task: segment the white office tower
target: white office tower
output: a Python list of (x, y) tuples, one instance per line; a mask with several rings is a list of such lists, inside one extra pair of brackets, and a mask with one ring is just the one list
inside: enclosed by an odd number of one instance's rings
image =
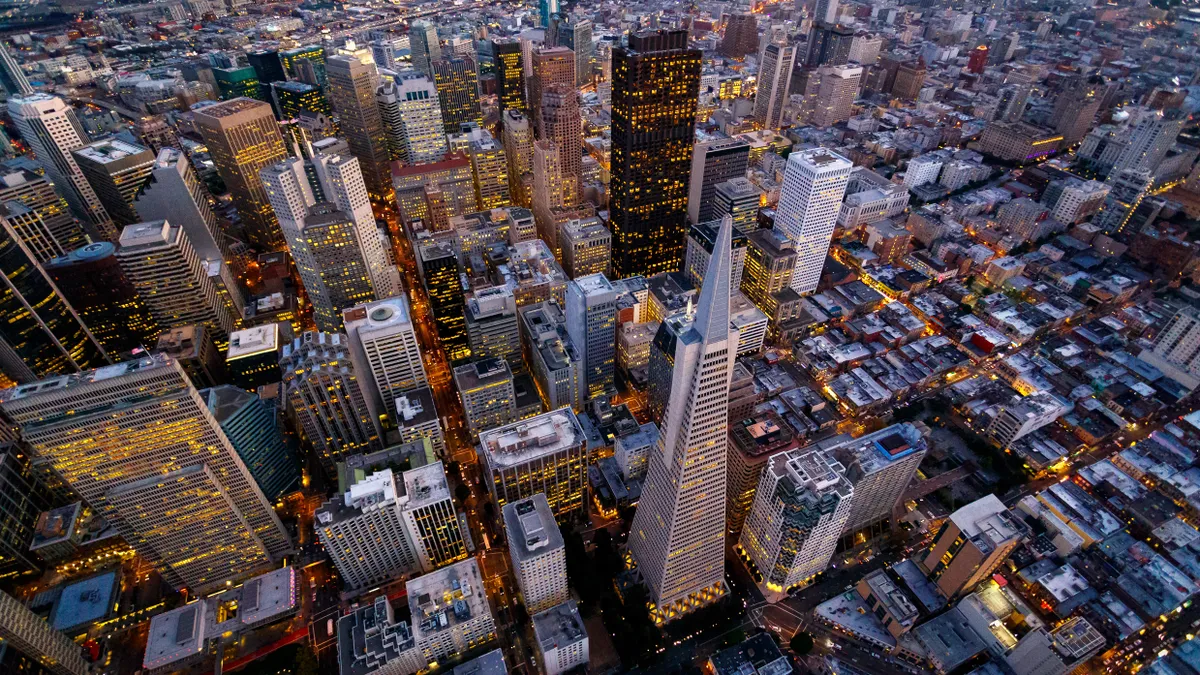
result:
[(157, 354), (86, 372), (44, 380), (0, 392), (0, 406), (7, 420), (16, 425), (39, 463), (56, 474), (75, 493), (105, 517), (140, 556), (153, 564), (171, 586), (200, 592), (250, 574), (282, 558), (292, 547), (287, 533), (249, 471), (179, 364), (169, 356)]
[(394, 90), (394, 110), (392, 98), (393, 94), (388, 84), (381, 88), (381, 95), (386, 102), (382, 107), (386, 119), (395, 121), (395, 126), (389, 121), (388, 129), (389, 137), (394, 137), (399, 145), (399, 159), (409, 165), (413, 165), (440, 161), (448, 151), (447, 139), (445, 134), (441, 108), (435, 83), (427, 76), (409, 73), (396, 78), (392, 86)]
[(327, 474), (336, 475), (336, 462), (345, 456), (381, 448), (378, 419), (372, 417), (353, 363), (345, 335), (310, 331), (294, 339), (293, 344), (285, 346), (280, 364), (283, 373), (282, 392), (305, 437), (314, 448)]
[(418, 71), (427, 75), (432, 73), (431, 62), (441, 58), (441, 51), (439, 39), (435, 25), (425, 20), (419, 20), (411, 23), (409, 33), (409, 42), (412, 66)]
[(1109, 174), (1110, 178), (1118, 176), (1125, 170), (1148, 170), (1152, 172), (1157, 168), (1177, 139), (1188, 116), (1180, 109), (1171, 109), (1164, 111), (1154, 111), (1143, 115), (1131, 134), (1129, 144), (1121, 153)]
[(765, 47), (754, 103), (754, 120), (760, 124), (763, 129), (776, 129), (780, 127), (783, 110), (789, 100), (790, 85), (795, 57), (795, 46), (772, 42)]
[(1163, 371), (1167, 375), (1190, 389), (1200, 386), (1200, 312), (1191, 307), (1184, 307), (1178, 311), (1167, 324), (1156, 340), (1153, 349), (1141, 351), (1140, 357)]
[(396, 421), (395, 400), (406, 392), (429, 384), (411, 318), (407, 295), (400, 294), (394, 297), (352, 307), (343, 312), (344, 325), (356, 371), (361, 374), (365, 397), (375, 419), (384, 414)]
[(927, 450), (927, 445), (919, 429), (910, 423), (900, 423), (827, 449), (845, 467), (846, 475), (854, 487), (854, 496), (851, 515), (846, 521), (843, 534), (851, 534), (866, 528), (878, 527), (889, 519), (894, 508), (907, 488)]
[(584, 374), (579, 397), (585, 401), (614, 389), (617, 292), (604, 274), (592, 274), (570, 281), (567, 285), (566, 305), (567, 331), (572, 341), (582, 353)]
[(567, 601), (570, 597), (567, 581), (564, 543), (560, 530), (544, 494), (538, 493), (529, 498), (505, 504), (502, 510), (508, 545), (514, 571), (527, 610), (532, 615)]
[(0, 590), (0, 642), (19, 653), (7, 661), (18, 667), (23, 656), (36, 663), (46, 672), (58, 675), (87, 675), (89, 668), (83, 657), (82, 647), (62, 633), (53, 629), (47, 620), (36, 614), (19, 601)]
[(844, 467), (822, 451), (811, 447), (777, 454), (769, 458), (760, 478), (753, 503), (740, 536), (739, 545), (760, 575), (759, 588), (769, 603), (784, 599), (790, 589), (806, 585), (819, 573), (825, 570), (836, 548), (845, 524), (850, 515), (854, 489), (844, 474)]
[(465, 539), (441, 462), (435, 462), (396, 475), (390, 468), (375, 472), (352, 485), (344, 494), (336, 496), (315, 511), (315, 525), (318, 537), (348, 587), (357, 589), (386, 582), (413, 571), (429, 572), (465, 558), (467, 554)]
[(809, 294), (816, 290), (828, 251), (853, 163), (841, 156), (826, 149), (817, 148), (794, 152), (789, 156), (779, 202), (776, 209), (775, 229), (794, 244), (797, 254), (791, 286), (798, 294)]
[(42, 93), (9, 98), (8, 111), (22, 138), (33, 151), (37, 162), (63, 194), (71, 208), (80, 219), (93, 226), (102, 237), (115, 242), (119, 235), (100, 199), (81, 171), (72, 153), (90, 142), (70, 105), (57, 96)]
[(681, 313), (665, 319), (658, 339), (669, 338), (675, 353), (651, 355), (672, 362), (669, 400), (664, 411), (659, 442), (650, 455), (641, 501), (629, 537), (629, 548), (640, 575), (648, 586), (655, 622), (667, 622), (718, 598), (728, 592), (723, 579), (726, 458), (729, 389), (738, 338), (729, 318), (731, 225), (723, 220), (714, 247), (714, 254), (693, 318)]
[(590, 655), (589, 641), (584, 624), (574, 600), (569, 600), (532, 617), (534, 632), (537, 643), (539, 659), (545, 675), (558, 675), (571, 671), (576, 668), (584, 669), (588, 664)]
[(489, 606), (483, 577), (475, 559), (471, 558), (407, 581), (406, 587), (409, 609), (417, 648), (421, 650), (428, 670), (437, 670), (440, 665), (447, 665), (470, 652), (496, 640), (496, 625)]
[(211, 330), (218, 345), (222, 345), (233, 331), (240, 327), (240, 317), (231, 306), (223, 302), (219, 289), (182, 228), (166, 220), (127, 225), (121, 235), (116, 255), (121, 267), (159, 327), (164, 330), (187, 325), (202, 324)]
[(373, 216), (357, 159), (349, 155), (318, 153), (309, 162), (301, 158), (292, 158), (261, 170), (260, 176), (313, 308), (314, 319), (319, 329), (329, 332), (340, 329), (341, 311), (350, 306), (398, 294), (400, 287), (397, 272), (388, 257)]

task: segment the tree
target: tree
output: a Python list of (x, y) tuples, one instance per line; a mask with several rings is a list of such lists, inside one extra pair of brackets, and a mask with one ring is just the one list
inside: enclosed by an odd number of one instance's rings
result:
[(460, 503), (464, 503), (470, 497), (471, 491), (467, 485), (460, 483), (455, 487), (455, 496)]
[(811, 635), (806, 632), (798, 632), (794, 634), (789, 643), (791, 650), (799, 656), (804, 656), (810, 653), (814, 647), (814, 641)]
[(319, 675), (319, 667), (316, 659), (310, 648), (302, 645), (296, 652), (295, 664), (292, 671), (294, 675)]

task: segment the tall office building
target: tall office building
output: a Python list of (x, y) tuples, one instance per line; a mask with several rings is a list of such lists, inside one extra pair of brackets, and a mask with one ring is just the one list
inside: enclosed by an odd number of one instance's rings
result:
[(542, 95), (551, 85), (558, 84), (566, 85), (571, 92), (575, 92), (575, 54), (567, 47), (548, 47), (533, 50), (531, 57), (532, 74), (528, 81), (529, 97), (529, 108), (534, 117), (535, 129), (539, 138), (546, 138), (542, 120), (538, 118), (542, 107)]
[(522, 52), (520, 42), (513, 39), (494, 39), (492, 43), (497, 66), (497, 92), (500, 105), (502, 111), (515, 110), (520, 111), (526, 109), (526, 87)]
[(567, 180), (562, 164), (562, 153), (558, 144), (549, 140), (537, 140), (533, 146), (533, 207), (539, 236), (550, 248), (556, 257), (560, 256), (557, 238), (558, 234), (558, 227), (553, 213), (555, 209), (566, 206)]
[(544, 27), (550, 26), (551, 21), (559, 12), (559, 5), (558, 0), (538, 0), (539, 18), (539, 26)]
[(844, 65), (848, 63), (850, 51), (854, 36), (854, 31), (848, 27), (833, 25), (832, 22), (823, 24), (819, 20), (810, 27), (803, 64), (806, 69), (811, 69), (827, 65)]
[(578, 88), (592, 83), (592, 62), (594, 57), (593, 28), (592, 22), (585, 19), (578, 19), (574, 17), (566, 17), (558, 29), (557, 45), (566, 47), (572, 50), (575, 56), (575, 83)]
[(439, 340), (451, 363), (458, 363), (471, 356), (464, 323), (464, 291), (458, 264), (458, 256), (451, 242), (435, 242), (421, 244), (417, 250), (417, 257), (422, 279), (429, 301)]
[(892, 96), (907, 100), (916, 100), (924, 84), (927, 69), (923, 59), (919, 58), (915, 62), (911, 61), (900, 63), (896, 69), (895, 79), (891, 90)]
[(556, 143), (562, 180), (562, 206), (572, 206), (578, 204), (582, 197), (582, 134), (577, 95), (574, 85), (554, 83), (542, 90), (540, 114), (542, 139)]
[(136, 209), (134, 201), (149, 182), (155, 161), (155, 156), (149, 149), (119, 140), (110, 139), (92, 143), (72, 151), (76, 163), (116, 226), (121, 227), (143, 221)]
[(328, 475), (336, 476), (335, 463), (345, 456), (382, 448), (378, 420), (372, 418), (363, 389), (364, 384), (355, 368), (346, 336), (338, 333), (306, 332), (284, 348), (280, 365), (283, 370), (283, 396), (298, 421), (304, 436), (316, 451), (323, 467)]
[[(325, 52), (323, 47), (319, 45), (310, 45), (282, 51), (279, 54), (282, 65), (290, 78), (314, 85), (321, 86), (325, 85), (325, 73), (324, 69), (325, 57)], [(307, 78), (306, 75), (317, 75), (315, 79)]]
[(507, 360), (512, 367), (521, 367), (521, 343), (516, 302), (512, 289), (505, 286), (495, 286), (476, 290), (466, 299), (465, 318), (468, 340), (473, 357), (484, 358), (499, 358)]
[(487, 358), (454, 368), (454, 383), (462, 402), (463, 412), (469, 434), (474, 440), (483, 431), (508, 424), (516, 420), (516, 398), (512, 372), (506, 361), (496, 358)]
[(1054, 111), (1055, 131), (1063, 136), (1062, 147), (1068, 147), (1079, 143), (1089, 131), (1102, 102), (1107, 87), (1103, 77), (1096, 75), (1090, 77), (1078, 76), (1061, 92), (1055, 102)]
[(907, 488), (926, 452), (927, 446), (919, 430), (909, 423), (898, 423), (874, 433), (851, 440), (828, 449), (846, 470), (846, 475), (854, 487), (853, 510), (845, 524), (843, 534), (853, 535), (866, 528), (875, 528), (889, 519), (893, 509)]
[(349, 145), (350, 151), (359, 161), (363, 179), (372, 200), (381, 203), (389, 202), (393, 195), (387, 138), (380, 111), (375, 99), (378, 75), (374, 65), (349, 56), (337, 55), (326, 60), (330, 102), (338, 116), (339, 128)]
[(157, 155), (148, 180), (134, 204), (141, 221), (167, 220), (182, 227), (192, 245), (202, 260), (219, 261), (230, 259), (226, 237), (219, 218), (212, 209), (208, 190), (199, 178), (186, 155), (176, 148), (164, 147)]
[(280, 427), (276, 421), (276, 408), (253, 393), (232, 385), (222, 385), (199, 392), (209, 411), (233, 447), (267, 500), (273, 502), (286, 492), (300, 488), (300, 463), (287, 447)]
[(615, 354), (617, 302), (618, 294), (604, 274), (594, 274), (575, 279), (568, 283), (566, 301), (567, 329), (573, 343), (581, 350), (584, 364), (584, 377), (581, 383), (580, 398), (586, 401), (596, 396), (611, 393), (615, 388)]
[(260, 249), (271, 251), (283, 250), (286, 245), (259, 174), (261, 170), (288, 158), (287, 150), (270, 106), (263, 102), (247, 98), (238, 98), (194, 111), (194, 121), (210, 153), (219, 175), (231, 194), (248, 241)]
[(496, 624), (491, 612), (484, 587), (484, 579), (476, 560), (471, 558), (410, 580), (406, 583), (409, 611), (413, 626), (412, 633), (421, 656), (419, 664), (432, 670), (455, 662), (471, 652), (488, 644), (496, 639)]
[(1131, 135), (1129, 145), (1120, 154), (1109, 174), (1116, 178), (1123, 170), (1154, 170), (1159, 164), (1173, 145), (1189, 116), (1177, 108), (1145, 114), (1138, 122)]
[(532, 374), (545, 410), (554, 410), (567, 406), (577, 410), (581, 410), (584, 402), (580, 393), (586, 389), (582, 357), (572, 341), (566, 328), (567, 318), (561, 306), (554, 300), (523, 306), (519, 311), (528, 349), (527, 361), (531, 364)]
[(103, 514), (140, 556), (155, 565), (170, 584), (200, 592), (252, 572), (280, 559), (292, 547), (287, 533), (248, 470), (177, 362), (164, 354), (157, 354), (116, 365), (0, 392), (0, 408), (35, 451), (75, 493)]
[(534, 141), (532, 127), (528, 119), (518, 109), (508, 108), (502, 113), (502, 141), (508, 165), (508, 177), (511, 197), (514, 204), (528, 208), (532, 206), (533, 147)]
[(814, 113), (812, 117), (812, 124), (821, 127), (828, 127), (848, 120), (851, 116), (853, 104), (858, 95), (863, 69), (857, 66), (828, 66), (821, 69), (820, 80)]
[(432, 77), (436, 85), (445, 133), (458, 133), (463, 123), (483, 124), (479, 98), (478, 70), (475, 59), (466, 57), (436, 59), (431, 64)]
[(450, 145), (455, 152), (463, 152), (470, 156), (477, 208), (482, 212), (511, 205), (509, 173), (505, 149), (488, 130), (481, 128), (473, 123), (464, 124), (462, 132), (450, 136)]
[(35, 93), (20, 65), (12, 55), (5, 44), (0, 41), (0, 85), (11, 98), (30, 96)]
[(89, 140), (71, 107), (59, 97), (48, 94), (40, 93), (8, 99), (8, 113), (22, 137), (32, 150), (38, 163), (63, 194), (71, 208), (79, 218), (90, 225), (106, 240), (115, 241), (119, 235), (101, 201), (77, 164), (72, 152), (87, 144)]
[(722, 55), (734, 59), (744, 59), (748, 54), (757, 54), (759, 41), (757, 19), (756, 14), (733, 14), (726, 19), (724, 33), (717, 51)]
[[(0, 574), (10, 583), (18, 583), (23, 579), (36, 578), (48, 564), (62, 560), (63, 553), (50, 543), (53, 535), (35, 539), (53, 529), (44, 527), (43, 516), (59, 503), (60, 490), (48, 486), (54, 480), (44, 467), (34, 467), (26, 450), (13, 433), (6, 431), (0, 443), (0, 514), (3, 518), (3, 525), (0, 529)], [(0, 648), (0, 669), (12, 663)], [(40, 547), (33, 545), (42, 541), (50, 545)], [(64, 528), (62, 535), (69, 535), (69, 528)], [(72, 510), (83, 506), (77, 504), (67, 509)]]
[(65, 252), (48, 228), (38, 212), (17, 201), (0, 203), (0, 215), (17, 236), (34, 260), (40, 263), (61, 255)]
[(350, 306), (395, 294), (399, 288), (398, 275), (384, 248), (383, 238), (375, 222), (358, 160), (348, 155), (317, 153), (309, 161), (295, 157), (262, 170), (261, 177), (314, 311), (314, 318), (319, 328), (326, 331), (337, 330), (340, 324), (340, 312)]
[(613, 49), (612, 90), (610, 222), (613, 233), (613, 270), (618, 279), (637, 274), (648, 276), (677, 269), (682, 256), (687, 214), (687, 196), (702, 53), (687, 46), (687, 30), (631, 33), (628, 46)]
[(831, 239), (853, 164), (841, 156), (824, 149), (812, 149), (792, 153), (788, 159), (780, 199), (776, 209), (775, 229), (790, 240), (796, 250), (797, 258), (791, 286), (797, 293), (806, 294), (815, 292), (827, 256)]
[(1149, 168), (1135, 168), (1118, 170), (1114, 168), (1107, 178), (1107, 182), (1110, 188), (1099, 211), (1092, 220), (1092, 224), (1109, 234), (1121, 233), (1126, 229), (1132, 216), (1154, 183), (1153, 171)]
[[(682, 272), (690, 283), (696, 287), (701, 286), (712, 258), (721, 222), (725, 221), (724, 217), (721, 221), (711, 221), (692, 226), (689, 230)], [(733, 289), (739, 288), (742, 279), (747, 252), (747, 238), (735, 229), (731, 239), (730, 284)], [(732, 227), (732, 217), (728, 222)]]
[(1156, 338), (1153, 349), (1142, 351), (1140, 357), (1168, 373), (1171, 377), (1193, 389), (1200, 384), (1200, 312), (1190, 307), (1185, 306), (1176, 312)]
[[(88, 675), (89, 667), (83, 656), (83, 648), (62, 633), (53, 629), (48, 621), (35, 613), (9, 594), (0, 591), (0, 638), (6, 649), (16, 650), (28, 660), (27, 666), (36, 670), (19, 669), (15, 672), (47, 673), (57, 675)], [(6, 663), (19, 663), (21, 658), (11, 660), (1, 659)]]
[(411, 316), (407, 296), (401, 293), (396, 296), (355, 306), (345, 310), (342, 315), (346, 333), (349, 339), (351, 357), (364, 385), (364, 392), (375, 417), (385, 415), (396, 420), (396, 399), (406, 392), (429, 385)]
[(553, 513), (544, 494), (538, 493), (531, 497), (504, 504), (502, 512), (511, 560), (525, 607), (530, 615), (539, 613), (570, 599), (567, 578), (564, 541)]
[(721, 223), (712, 258), (693, 317), (677, 313), (664, 321), (655, 340), (672, 351), (654, 350), (652, 370), (669, 371), (670, 388), (657, 445), (650, 453), (646, 479), (629, 538), (629, 551), (650, 591), (651, 615), (658, 622), (666, 622), (706, 604), (728, 592), (724, 580), (724, 531), (728, 397), (738, 338), (737, 329), (731, 327), (729, 309), (732, 226), (727, 222)]
[(927, 554), (918, 560), (919, 565), (945, 597), (953, 599), (971, 591), (982, 581), (989, 578), (1028, 535), (1028, 526), (1019, 518), (1010, 512), (994, 494), (990, 494), (951, 513), (937, 534)]
[(437, 87), (431, 79), (423, 75), (407, 74), (401, 76), (392, 83), (384, 84), (380, 91), (380, 104), (388, 123), (388, 136), (393, 144), (398, 146), (398, 159), (410, 165), (429, 163), (441, 160), (448, 150), (442, 117), (442, 112)]
[(562, 266), (568, 277), (573, 279), (595, 274), (608, 275), (610, 271), (611, 253), (611, 233), (597, 216), (584, 219), (571, 219), (560, 225), (558, 237)]
[(768, 45), (764, 51), (756, 92), (754, 106), (754, 120), (764, 129), (779, 129), (783, 111), (789, 100), (789, 94), (796, 51), (795, 47), (789, 44), (776, 42)]
[(716, 219), (714, 215), (716, 186), (725, 181), (739, 178), (744, 179), (749, 166), (750, 144), (743, 139), (721, 139), (694, 144), (692, 152), (691, 169), (689, 181), (688, 206), (688, 219), (691, 225)]
[(826, 569), (837, 547), (840, 535), (851, 512), (854, 490), (841, 465), (826, 453), (818, 449), (807, 448), (781, 453), (770, 457), (761, 475), (754, 499), (740, 536), (739, 545), (757, 572), (759, 590), (770, 603), (784, 598), (791, 589), (809, 584), (817, 574)]
[(332, 116), (332, 110), (323, 90), (319, 86), (298, 81), (271, 82), (269, 97), (278, 117), (282, 121), (294, 120), (300, 117), (302, 113), (317, 113), (328, 116)]
[(73, 216), (67, 202), (47, 177), (24, 168), (0, 163), (0, 204), (16, 201), (35, 212), (55, 243), (47, 247), (55, 247), (65, 252), (81, 247), (88, 243), (83, 230)]
[(97, 242), (48, 261), (43, 266), (45, 271), (64, 298), (75, 310), (93, 335), (108, 353), (116, 355), (141, 347), (149, 348), (156, 342), (160, 331), (134, 286), (121, 268), (114, 244), (107, 242)]
[(745, 177), (738, 177), (715, 185), (713, 199), (712, 220), (720, 220), (728, 215), (732, 220), (735, 231), (745, 236), (758, 229), (758, 213), (761, 205), (762, 191)]
[(126, 276), (133, 285), (157, 325), (162, 330), (192, 324), (203, 324), (211, 331), (217, 344), (221, 346), (240, 325), (241, 317), (220, 299), (217, 288), (183, 230), (169, 221), (163, 220), (127, 226), (121, 236), (116, 256)]
[(479, 435), (479, 450), (485, 479), (494, 502), (501, 507), (543, 493), (555, 518), (560, 522), (577, 521), (587, 516), (587, 476), (588, 454), (586, 436), (575, 415), (570, 409), (562, 408), (507, 425), (489, 429)]
[(397, 161), (402, 160), (405, 147), (401, 114), (399, 93), (394, 80), (384, 81), (376, 93), (376, 102), (380, 110), (381, 120), (384, 127), (389, 156), (390, 160)]
[(412, 65), (418, 71), (427, 75), (432, 75), (431, 62), (441, 58), (441, 48), (436, 26), (427, 20), (419, 20), (411, 22), (409, 30), (409, 40)]
[(396, 43), (392, 40), (372, 40), (369, 46), (371, 50), (373, 59), (378, 68), (392, 70), (396, 70)]

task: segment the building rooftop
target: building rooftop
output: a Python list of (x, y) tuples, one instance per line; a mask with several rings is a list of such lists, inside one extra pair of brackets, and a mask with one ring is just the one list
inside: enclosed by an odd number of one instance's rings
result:
[(989, 552), (1025, 535), (1027, 531), (1020, 522), (994, 494), (990, 494), (951, 513), (949, 519), (961, 530), (962, 534), (974, 542), (982, 551)]
[(454, 369), (454, 377), (456, 385), (460, 392), (467, 392), (508, 380), (512, 380), (512, 373), (505, 360), (497, 358), (489, 358), (460, 366)]
[(84, 507), (82, 501), (51, 509), (41, 514), (36, 522), (34, 534), (29, 547), (32, 551), (71, 539), (73, 534), (76, 523)]
[(970, 626), (960, 609), (956, 607), (943, 614), (914, 628), (918, 641), (926, 648), (928, 657), (940, 673), (948, 673), (986, 649), (986, 645)]
[(395, 398), (395, 405), (397, 413), (397, 424), (402, 428), (416, 427), (432, 421), (436, 422), (438, 418), (437, 412), (434, 404), (432, 391), (427, 387), (421, 387), (405, 392), (402, 396)]
[(55, 630), (66, 631), (105, 618), (113, 608), (115, 597), (118, 591), (118, 579), (116, 570), (110, 570), (64, 586), (54, 609), (50, 623)]
[(544, 653), (556, 648), (567, 646), (588, 639), (585, 627), (574, 600), (569, 600), (533, 616), (532, 621), (535, 633), (540, 649)]
[(416, 636), (428, 636), (445, 630), (454, 625), (471, 620), (475, 616), (490, 615), (481, 573), (475, 559), (471, 558), (415, 578), (407, 582), (407, 598)]
[(576, 417), (569, 409), (559, 409), (508, 425), (481, 432), (479, 440), (481, 448), (491, 466), (500, 468), (520, 465), (537, 457), (555, 453), (586, 442), (585, 434)]
[(539, 556), (563, 547), (564, 543), (560, 530), (544, 493), (539, 493), (529, 498), (505, 504), (502, 510), (506, 532), (508, 533), (510, 553), (515, 558), (514, 563)]
[(203, 653), (205, 650), (207, 601), (200, 600), (180, 608), (156, 615), (152, 618), (149, 626), (143, 666), (149, 669), (159, 668)]
[(454, 667), (449, 671), (448, 675), (507, 675), (508, 671), (501, 649), (496, 649), (477, 658)]
[(173, 234), (180, 229), (170, 224), (167, 220), (159, 220), (133, 224), (126, 226), (120, 235), (119, 244), (122, 250), (143, 246), (157, 246), (169, 243), (175, 238)]
[(99, 164), (123, 163), (140, 155), (144, 155), (143, 160), (147, 162), (153, 161), (154, 155), (145, 147), (115, 139), (107, 139), (98, 141), (74, 150), (73, 154)]
[(363, 605), (340, 619), (337, 624), (338, 642), (339, 675), (366, 675), (377, 672), (388, 663), (399, 658), (403, 652), (415, 649), (415, 640), (408, 621), (396, 621), (393, 608), (386, 596), (380, 596), (372, 603)]
[(411, 509), (421, 508), (426, 505), (450, 499), (450, 493), (442, 461), (438, 461), (406, 471), (402, 474), (402, 483), (407, 501), (406, 508)]
[(789, 660), (781, 651), (769, 633), (760, 633), (738, 644), (719, 651), (711, 656), (709, 660), (715, 675), (788, 675), (792, 670)]
[(275, 323), (270, 323), (230, 333), (227, 357), (228, 361), (264, 354), (274, 354), (278, 352), (280, 343), (279, 324)]
[(906, 422), (892, 425), (881, 430), (849, 441), (844, 445), (839, 446), (834, 452), (845, 466), (855, 461), (866, 475), (883, 469), (895, 462), (918, 452), (924, 452), (927, 446), (919, 428)]
[(399, 325), (411, 324), (411, 320), (408, 303), (404, 294), (394, 297), (354, 306), (343, 311), (343, 320), (348, 333), (357, 329), (361, 337), (372, 331)]
[(895, 621), (903, 626), (911, 626), (919, 614), (918, 608), (901, 588), (894, 583), (885, 570), (877, 570), (867, 576), (863, 580), (871, 591), (872, 596), (880, 602)]

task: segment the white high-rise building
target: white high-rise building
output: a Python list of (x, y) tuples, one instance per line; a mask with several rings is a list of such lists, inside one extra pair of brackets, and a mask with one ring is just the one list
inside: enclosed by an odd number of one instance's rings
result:
[(393, 114), (384, 113), (386, 118), (396, 120), (399, 126), (395, 128), (396, 139), (400, 144), (400, 160), (412, 165), (439, 161), (449, 151), (436, 84), (427, 75), (407, 74), (395, 79), (395, 110)]
[(762, 473), (738, 543), (762, 577), (757, 586), (770, 603), (785, 598), (789, 589), (805, 585), (828, 566), (850, 513), (854, 491), (841, 465), (820, 449), (805, 448), (772, 455)]
[(763, 56), (763, 62), (760, 68), (754, 108), (754, 119), (765, 129), (779, 129), (781, 122), (782, 112), (788, 101), (793, 67), (795, 59), (795, 47), (787, 44), (773, 43), (766, 46)]
[(574, 601), (568, 600), (532, 617), (532, 622), (543, 672), (547, 675), (559, 675), (587, 665), (590, 657), (589, 640), (582, 618)]
[(317, 327), (326, 331), (338, 331), (341, 310), (352, 305), (398, 294), (400, 290), (398, 273), (385, 251), (383, 237), (374, 219), (358, 160), (349, 155), (319, 152), (310, 161), (292, 158), (261, 170), (260, 176), (313, 308)]
[(423, 663), (431, 670), (453, 663), (469, 652), (496, 640), (496, 625), (490, 609), (484, 584), (484, 578), (475, 559), (471, 558), (407, 581), (406, 587), (413, 637), (424, 658)]
[(505, 504), (502, 509), (511, 560), (525, 606), (531, 615), (544, 611), (569, 599), (564, 541), (544, 493), (538, 493), (529, 498)]
[(618, 294), (604, 274), (592, 274), (570, 281), (567, 286), (566, 304), (567, 330), (572, 342), (581, 350), (583, 359), (584, 377), (580, 384), (580, 399), (584, 401), (611, 390), (614, 386), (615, 367), (616, 303)]
[(223, 344), (232, 332), (240, 327), (240, 315), (235, 315), (233, 307), (223, 302), (219, 288), (200, 259), (183, 229), (165, 220), (128, 225), (122, 233), (116, 255), (123, 270), (159, 327), (164, 330), (185, 325), (202, 324), (211, 330), (218, 345)]
[(375, 417), (384, 414), (396, 421), (395, 400), (405, 392), (429, 385), (410, 313), (407, 298), (403, 293), (393, 297), (352, 307), (343, 312), (345, 331), (349, 339), (352, 359), (356, 369), (364, 379), (364, 393)]
[(66, 483), (68, 487), (99, 512), (143, 558), (151, 562), (171, 585), (201, 592), (257, 571), (282, 558), (291, 548), (290, 538), (251, 474), (180, 365), (170, 356), (156, 354), (95, 370), (44, 380), (0, 392), (0, 408), (34, 450), (34, 455)]
[(914, 158), (909, 162), (904, 175), (904, 186), (913, 188), (936, 182), (944, 164), (944, 158), (935, 154), (928, 153)]
[(1153, 349), (1141, 351), (1140, 357), (1166, 372), (1169, 376), (1192, 389), (1200, 385), (1200, 311), (1190, 307), (1184, 307), (1178, 311), (1161, 332), (1155, 342)]
[(728, 397), (738, 339), (737, 330), (731, 327), (729, 311), (732, 225), (722, 220), (695, 313), (690, 317), (681, 313), (665, 319), (663, 327), (673, 338), (674, 354), (653, 353), (652, 358), (670, 363), (670, 389), (657, 446), (651, 451), (642, 496), (629, 537), (629, 550), (640, 574), (649, 587), (654, 620), (668, 622), (725, 594), (724, 569), (724, 530)]
[(812, 119), (812, 124), (821, 127), (828, 127), (850, 119), (853, 104), (858, 95), (863, 69), (858, 66), (825, 66), (821, 70), (815, 110)]
[(1109, 174), (1110, 178), (1119, 176), (1123, 170), (1155, 170), (1173, 145), (1188, 118), (1186, 114), (1176, 108), (1165, 111), (1155, 111), (1147, 113), (1139, 120), (1131, 135), (1129, 144), (1121, 153)]
[(809, 294), (816, 290), (825, 261), (853, 164), (842, 156), (825, 149), (816, 148), (792, 153), (789, 157), (776, 213), (775, 229), (793, 243), (797, 256), (791, 286), (798, 294)]
[(59, 675), (86, 675), (89, 671), (88, 664), (84, 661), (82, 647), (60, 632), (52, 628), (49, 622), (29, 609), (22, 603), (6, 593), (0, 591), (0, 638), (8, 648), (19, 653), (10, 663), (19, 664), (21, 655), (38, 664), (47, 672)]
[(826, 451), (832, 454), (845, 469), (847, 477), (854, 487), (854, 499), (851, 513), (845, 524), (844, 533), (849, 533), (886, 521), (911, 481), (927, 449), (926, 442), (918, 429), (910, 423), (899, 423), (873, 433), (830, 447)]
[(22, 138), (32, 149), (37, 161), (61, 192), (76, 215), (94, 227), (102, 237), (115, 242), (120, 235), (95, 191), (82, 173), (71, 152), (90, 142), (72, 107), (59, 97), (43, 93), (9, 98), (8, 111)]

